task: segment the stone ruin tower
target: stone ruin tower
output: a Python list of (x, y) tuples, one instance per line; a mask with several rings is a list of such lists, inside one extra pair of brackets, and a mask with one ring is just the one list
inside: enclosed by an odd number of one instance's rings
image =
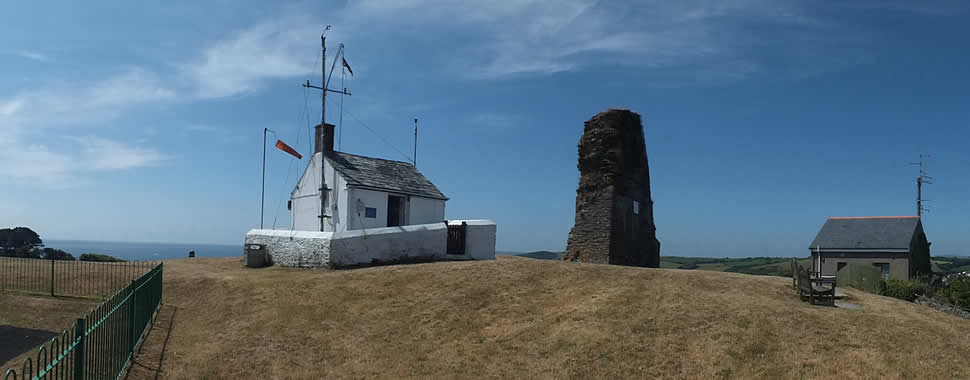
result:
[(650, 185), (648, 164), (640, 115), (628, 110), (610, 109), (585, 122), (584, 133), (578, 145), (578, 167), (580, 175), (576, 201), (575, 223), (569, 235), (564, 260), (608, 264), (647, 267), (660, 267), (660, 244), (656, 237)]

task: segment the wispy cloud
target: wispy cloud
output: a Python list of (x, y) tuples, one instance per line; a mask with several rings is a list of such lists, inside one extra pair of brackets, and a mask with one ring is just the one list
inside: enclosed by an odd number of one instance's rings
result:
[(305, 23), (290, 24), (280, 21), (262, 23), (237, 32), (229, 38), (217, 42), (206, 48), (199, 58), (192, 62), (180, 65), (184, 75), (190, 79), (196, 96), (203, 98), (216, 98), (230, 96), (253, 91), (258, 88), (265, 80), (301, 76), (305, 76), (313, 70), (314, 57), (308, 54), (306, 47), (309, 36), (313, 36), (314, 32), (307, 29)]
[(0, 174), (14, 181), (39, 184), (49, 186), (65, 187), (69, 180), (74, 160), (67, 155), (53, 151), (42, 145), (33, 144), (11, 143), (7, 141), (0, 140)]
[[(748, 0), (740, 1), (695, 1), (687, 2), (649, 1), (626, 4), (588, 0), (565, 0), (554, 2), (523, 0), (477, 3), (473, 6), (441, 0), (419, 0), (401, 1), (366, 0), (350, 4), (343, 12), (358, 23), (394, 28), (422, 27), (427, 34), (442, 32), (461, 34), (472, 41), (454, 51), (456, 69), (469, 79), (493, 79), (581, 70), (596, 65), (613, 64), (660, 69), (702, 65), (716, 67), (723, 62), (751, 62), (747, 67), (758, 67), (746, 53), (753, 41), (743, 33), (744, 26), (761, 23), (783, 24), (799, 28), (816, 28), (820, 24), (791, 1)], [(727, 70), (725, 76), (747, 75), (747, 71)]]
[(23, 92), (8, 99), (0, 99), (0, 173), (17, 182), (63, 187), (75, 182), (85, 173), (102, 170), (118, 170), (156, 164), (166, 158), (151, 148), (129, 146), (116, 141), (92, 136), (69, 139), (74, 144), (55, 144), (64, 136), (89, 134), (98, 130), (103, 122), (114, 119), (137, 106), (174, 100), (177, 92), (165, 86), (157, 75), (145, 69), (132, 67), (106, 79), (83, 86), (42, 88)]
[(701, 74), (680, 76), (677, 80), (689, 84), (705, 81), (716, 83), (741, 80), (766, 71), (782, 72), (786, 75), (798, 75), (807, 71), (831, 71), (866, 60), (872, 41), (865, 38), (865, 27), (842, 19), (845, 8), (877, 8), (884, 11), (902, 11), (927, 15), (942, 15), (966, 7), (953, 0), (914, 3), (905, 1), (867, 2), (860, 6), (797, 0), (702, 0), (680, 1), (650, 0), (623, 2), (587, 0), (564, 0), (558, 1), (516, 0), (469, 3), (460, 3), (444, 0), (362, 0), (349, 3), (340, 16), (349, 23), (368, 26), (353, 32), (363, 34), (379, 34), (393, 40), (397, 33), (413, 40), (422, 35), (460, 35), (463, 43), (441, 48), (449, 50), (444, 57), (453, 74), (471, 80), (495, 80), (617, 66), (649, 70), (661, 74), (683, 70)]
[(129, 67), (114, 76), (82, 86), (56, 86), (24, 91), (7, 100), (0, 99), (0, 121), (10, 125), (22, 126), (28, 124), (35, 128), (45, 128), (68, 125), (74, 127), (85, 124), (112, 119), (136, 106), (174, 100), (176, 96), (175, 90), (165, 86), (160, 78), (155, 73), (139, 67)]
[(493, 112), (483, 112), (471, 116), (468, 121), (469, 125), (489, 129), (506, 129), (519, 127), (524, 124), (521, 116), (516, 114)]
[(87, 136), (74, 138), (80, 145), (82, 149), (83, 165), (94, 170), (119, 170), (154, 165), (168, 158), (157, 151), (149, 148), (136, 146), (98, 137)]
[(0, 104), (0, 116), (8, 117), (11, 116), (19, 110), (23, 106), (24, 102), (23, 98), (15, 98)]
[(45, 62), (49, 59), (47, 55), (34, 51), (21, 51), (19, 54), (21, 57), (37, 61)]

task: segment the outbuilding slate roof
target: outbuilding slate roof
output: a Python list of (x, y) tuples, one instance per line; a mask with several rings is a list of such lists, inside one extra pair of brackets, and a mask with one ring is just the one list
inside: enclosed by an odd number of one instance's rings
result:
[(904, 216), (900, 217), (862, 217), (828, 218), (809, 248), (814, 249), (819, 248), (823, 250), (842, 249), (908, 249), (919, 224), (920, 220), (918, 216)]
[(410, 163), (363, 156), (340, 152), (332, 151), (326, 153), (326, 157), (333, 167), (342, 174), (350, 186), (359, 186), (443, 200), (448, 199), (438, 188), (427, 179)]

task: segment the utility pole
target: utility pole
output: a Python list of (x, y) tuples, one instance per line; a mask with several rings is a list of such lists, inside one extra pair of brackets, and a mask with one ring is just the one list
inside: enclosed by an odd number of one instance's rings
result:
[[(320, 125), (325, 131), (326, 127), (325, 117), (326, 113), (326, 94), (328, 91), (338, 93), (344, 95), (351, 95), (345, 87), (342, 91), (331, 90), (328, 86), (336, 63), (336, 59), (341, 56), (343, 49), (343, 44), (340, 44), (339, 48), (330, 71), (330, 76), (327, 75), (326, 66), (326, 31), (333, 28), (328, 24), (321, 35), (321, 43), (322, 55), (321, 64), (322, 82), (320, 87), (312, 85), (308, 79), (303, 87), (321, 90), (322, 96), (321, 119)], [(319, 217), (320, 221), (320, 231), (325, 231), (324, 211), (326, 208), (327, 198), (325, 188), (325, 170), (324, 159), (321, 155), (321, 176), (320, 174), (321, 181), (319, 189), (320, 199), (321, 204)], [(319, 140), (314, 142), (323, 145)]]
[(922, 199), (921, 189), (923, 184), (932, 184), (931, 180), (934, 179), (927, 175), (925, 168), (925, 163), (924, 158), (928, 158), (931, 156), (927, 154), (920, 154), (919, 162), (909, 164), (915, 165), (919, 165), (919, 175), (917, 178), (917, 216), (921, 216), (921, 212), (929, 210), (922, 207), (922, 202), (927, 200)]
[(414, 120), (414, 146), (413, 157), (412, 162), (413, 160), (413, 165), (416, 169), (416, 152), (417, 148), (418, 128), (418, 120), (416, 117)]

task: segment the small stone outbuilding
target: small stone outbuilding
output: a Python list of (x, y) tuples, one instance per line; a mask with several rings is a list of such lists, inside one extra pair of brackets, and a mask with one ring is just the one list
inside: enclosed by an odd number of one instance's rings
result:
[(849, 264), (862, 264), (876, 266), (882, 273), (883, 279), (894, 278), (906, 280), (917, 274), (929, 274), (931, 270), (930, 257), (930, 245), (924, 232), (920, 216), (884, 216), (880, 217), (829, 217), (809, 247), (811, 254), (813, 272), (826, 276), (834, 276), (841, 269)]

